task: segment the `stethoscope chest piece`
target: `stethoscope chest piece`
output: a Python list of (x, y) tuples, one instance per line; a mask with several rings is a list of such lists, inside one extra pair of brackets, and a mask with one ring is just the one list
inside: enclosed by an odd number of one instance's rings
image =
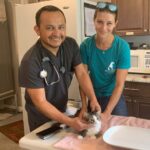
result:
[(40, 77), (42, 78), (46, 78), (47, 76), (47, 72), (44, 68), (40, 73)]

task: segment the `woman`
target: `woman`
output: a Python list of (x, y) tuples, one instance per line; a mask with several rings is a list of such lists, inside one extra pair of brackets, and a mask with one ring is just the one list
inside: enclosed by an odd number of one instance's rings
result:
[[(118, 115), (127, 116), (127, 109), (126, 105), (125, 100), (122, 94), (123, 89), (125, 80), (130, 66), (130, 50), (128, 45), (126, 41), (125, 42), (122, 38), (112, 33), (117, 24), (117, 15), (118, 9), (116, 5), (112, 3), (104, 2), (98, 2), (96, 8), (94, 16), (94, 23), (96, 34), (86, 39), (82, 42), (80, 47), (82, 60), (84, 65), (86, 69), (89, 73), (92, 81), (97, 99), (101, 107), (103, 117), (108, 119), (111, 114)], [(80, 115), (82, 115), (86, 108), (86, 99), (83, 92), (81, 91), (81, 97), (83, 104), (82, 109)]]

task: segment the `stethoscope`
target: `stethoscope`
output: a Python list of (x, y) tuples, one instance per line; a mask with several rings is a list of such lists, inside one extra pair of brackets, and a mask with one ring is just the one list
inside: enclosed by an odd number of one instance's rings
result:
[[(44, 56), (44, 55), (42, 50), (42, 58), (43, 56), (42, 60), (42, 64), (41, 62), (42, 68), (42, 70), (40, 72), (40, 77), (43, 78), (47, 86), (56, 84), (56, 83), (60, 82), (60, 76), (59, 72), (59, 71), (61, 71), (60, 72), (64, 74), (65, 72), (65, 67), (63, 65), (63, 56), (62, 52), (63, 54), (63, 49), (60, 49), (60, 54), (61, 52), (60, 56), (61, 60), (61, 63), (62, 67), (61, 65), (60, 69), (58, 72), (58, 70), (52, 60), (48, 57)], [(44, 66), (45, 66), (45, 63), (50, 63), (51, 64), (53, 68), (56, 73), (57, 77), (56, 81), (51, 81), (53, 82), (48, 83), (47, 79), (48, 73)]]

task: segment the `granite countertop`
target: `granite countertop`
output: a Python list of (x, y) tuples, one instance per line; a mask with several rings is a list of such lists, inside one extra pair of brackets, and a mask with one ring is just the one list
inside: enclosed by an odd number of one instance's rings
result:
[(126, 81), (139, 82), (146, 83), (150, 83), (150, 75), (145, 75), (147, 74), (143, 75), (145, 74), (128, 74), (126, 80)]

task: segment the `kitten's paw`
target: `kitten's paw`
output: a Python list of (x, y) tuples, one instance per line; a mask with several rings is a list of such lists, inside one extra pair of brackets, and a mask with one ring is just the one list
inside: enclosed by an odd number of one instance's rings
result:
[(78, 139), (83, 139), (83, 136), (79, 135), (78, 134)]

